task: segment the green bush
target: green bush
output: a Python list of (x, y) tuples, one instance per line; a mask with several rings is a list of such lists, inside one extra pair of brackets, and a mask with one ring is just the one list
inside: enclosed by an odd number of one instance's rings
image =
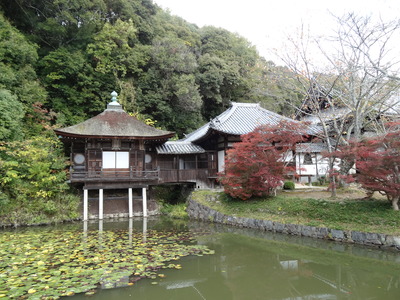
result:
[(176, 219), (187, 219), (188, 217), (188, 215), (186, 211), (187, 206), (186, 203), (174, 204), (176, 205), (168, 204), (164, 203), (161, 210), (162, 213)]
[(295, 186), (294, 182), (290, 181), (285, 181), (283, 187), (284, 190), (294, 190), (295, 188)]
[(13, 224), (18, 225), (22, 224), (49, 223), (72, 219), (78, 217), (79, 197), (70, 193), (71, 191), (66, 181), (67, 175), (65, 171), (66, 165), (61, 145), (56, 136), (48, 137), (44, 135), (23, 140), (5, 143), (0, 143), (0, 224)]

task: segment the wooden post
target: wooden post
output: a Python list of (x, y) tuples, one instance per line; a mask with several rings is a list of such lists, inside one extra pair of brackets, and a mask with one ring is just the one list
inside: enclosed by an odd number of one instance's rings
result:
[(83, 220), (86, 221), (88, 220), (88, 190), (86, 189), (84, 189), (84, 193), (83, 206)]
[(143, 188), (142, 189), (142, 197), (143, 199), (142, 198), (143, 210), (143, 217), (147, 217), (147, 191), (145, 187)]
[(177, 169), (177, 182), (179, 182), (180, 176), (180, 157), (181, 156), (177, 155), (177, 167), (176, 165)]
[(103, 189), (99, 189), (99, 220), (102, 220), (103, 218)]
[(129, 188), (128, 191), (128, 198), (129, 214), (129, 218), (132, 218), (133, 216), (133, 205), (132, 192), (132, 188)]

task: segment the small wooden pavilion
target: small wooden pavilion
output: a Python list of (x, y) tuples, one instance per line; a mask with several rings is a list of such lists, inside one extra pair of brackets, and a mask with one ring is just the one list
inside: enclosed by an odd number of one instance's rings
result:
[(143, 216), (147, 216), (147, 189), (149, 185), (158, 184), (160, 171), (158, 168), (156, 146), (165, 143), (167, 139), (173, 136), (174, 132), (160, 130), (147, 125), (125, 112), (117, 101), (117, 93), (113, 92), (111, 102), (107, 105), (107, 109), (100, 114), (79, 124), (56, 130), (56, 134), (60, 137), (69, 150), (71, 160), (70, 179), (71, 183), (83, 185), (84, 194), (83, 209), (83, 219), (88, 220), (88, 190), (99, 190), (99, 202), (98, 211), (99, 219), (103, 219), (103, 189), (128, 189), (129, 217), (133, 217), (133, 189), (141, 189), (143, 205)]

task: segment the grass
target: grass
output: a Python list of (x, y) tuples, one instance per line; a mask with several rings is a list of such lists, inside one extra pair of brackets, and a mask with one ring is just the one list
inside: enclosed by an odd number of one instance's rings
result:
[(344, 199), (337, 201), (333, 201), (325, 199), (317, 199), (301, 197), (287, 193), (282, 193), (275, 197), (249, 200), (245, 201), (231, 199), (221, 192), (218, 201), (212, 201), (210, 196), (211, 191), (199, 191), (194, 194), (195, 199), (201, 203), (211, 207), (216, 210), (227, 215), (275, 221), (288, 224), (298, 224), (336, 229), (389, 234), (400, 236), (400, 211), (393, 211), (389, 202), (381, 199), (362, 200), (358, 199)]
[(178, 204), (163, 204), (161, 211), (161, 213), (166, 215), (172, 218), (177, 219), (188, 219), (188, 215), (186, 211), (186, 203), (180, 203)]

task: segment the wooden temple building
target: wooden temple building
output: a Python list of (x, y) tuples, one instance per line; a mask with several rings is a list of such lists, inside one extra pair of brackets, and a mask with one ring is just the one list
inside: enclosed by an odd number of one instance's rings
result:
[[(213, 188), (216, 184), (217, 173), (223, 170), (225, 153), (234, 143), (240, 141), (240, 136), (252, 131), (258, 126), (265, 124), (277, 124), (282, 120), (291, 120), (280, 115), (261, 108), (259, 104), (245, 103), (233, 103), (230, 108), (209, 122), (180, 140), (174, 141), (167, 141), (176, 133), (153, 128), (126, 113), (117, 101), (117, 93), (113, 92), (111, 101), (102, 113), (81, 123), (55, 131), (66, 147), (71, 159), (70, 178), (70, 183), (83, 188), (83, 219), (86, 220), (91, 216), (97, 215), (99, 219), (103, 218), (106, 206), (120, 206), (115, 208), (118, 212), (122, 212), (131, 217), (135, 215), (147, 216), (152, 209), (148, 207), (147, 195), (148, 189), (153, 186), (165, 184), (191, 184), (197, 188)], [(124, 191), (125, 195), (123, 202), (108, 201), (104, 196), (104, 190)], [(89, 192), (95, 195), (96, 201), (89, 197)]]
[(89, 216), (88, 194), (90, 190), (98, 190), (98, 218), (103, 219), (104, 205), (103, 190), (119, 190), (124, 189), (128, 191), (128, 211), (129, 217), (133, 217), (133, 191), (141, 190), (143, 212), (143, 216), (147, 216), (147, 188), (151, 185), (158, 184), (160, 180), (160, 173), (158, 167), (155, 147), (166, 142), (175, 133), (156, 129), (147, 125), (126, 113), (117, 101), (117, 94), (112, 92), (112, 102), (107, 105), (107, 109), (98, 115), (81, 123), (55, 131), (65, 144), (71, 158), (70, 183), (83, 186), (83, 219), (87, 220)]

